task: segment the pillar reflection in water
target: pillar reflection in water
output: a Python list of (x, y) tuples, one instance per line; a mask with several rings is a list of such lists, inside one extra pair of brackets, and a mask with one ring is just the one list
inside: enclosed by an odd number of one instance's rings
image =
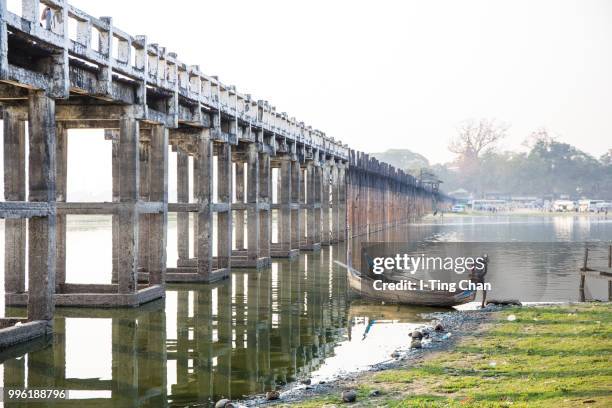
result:
[(197, 403), (207, 406), (222, 398), (239, 399), (249, 395), (260, 394), (292, 381), (310, 377), (310, 373), (320, 367), (326, 357), (333, 355), (335, 346), (347, 337), (347, 289), (345, 271), (333, 262), (338, 254), (344, 254), (344, 249), (333, 246), (314, 252), (302, 253), (297, 258), (274, 261), (270, 269), (233, 272), (230, 279), (213, 284), (169, 285), (165, 299), (147, 304), (139, 308), (98, 310), (67, 308), (59, 309), (55, 321), (56, 331), (53, 338), (30, 343), (1, 356), (4, 366), (4, 387), (70, 389), (70, 400), (57, 402), (57, 406), (93, 404), (101, 406), (178, 406)]
[[(55, 318), (55, 333), (52, 339), (39, 339), (0, 355), (3, 362), (3, 386), (7, 389), (50, 389), (69, 390), (70, 399), (58, 401), (53, 406), (84, 406), (85, 404), (103, 406), (164, 406), (167, 400), (165, 379), (166, 363), (165, 317), (162, 301), (155, 301), (137, 309), (111, 310), (58, 309)], [(15, 402), (11, 406), (31, 406), (31, 402)]]
[(251, 271), (233, 272), (230, 280), (213, 285), (192, 286), (188, 289), (180, 286), (171, 287), (167, 297), (167, 313), (176, 312), (176, 331), (167, 333), (169, 401), (176, 404), (195, 402), (210, 404), (221, 398), (237, 399), (267, 391), (285, 383), (308, 377), (310, 372), (320, 366), (324, 358), (332, 352), (335, 344), (346, 335), (346, 285), (344, 272), (331, 261), (331, 251), (338, 249), (329, 248), (317, 253), (302, 254), (296, 260), (274, 261), (271, 268), (258, 272)]

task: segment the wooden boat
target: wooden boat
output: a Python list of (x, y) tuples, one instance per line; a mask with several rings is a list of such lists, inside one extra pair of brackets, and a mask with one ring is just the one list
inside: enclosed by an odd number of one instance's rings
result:
[[(359, 272), (352, 268), (346, 266), (348, 271), (348, 280), (350, 288), (357, 293), (363, 298), (376, 301), (382, 301), (389, 303), (424, 306), (449, 307), (467, 303), (475, 300), (476, 294), (476, 290), (462, 290), (453, 292), (438, 290), (407, 290), (389, 291), (375, 290), (373, 286), (374, 280), (362, 277)], [(412, 277), (402, 277), (403, 280), (414, 280), (418, 288), (420, 280)]]

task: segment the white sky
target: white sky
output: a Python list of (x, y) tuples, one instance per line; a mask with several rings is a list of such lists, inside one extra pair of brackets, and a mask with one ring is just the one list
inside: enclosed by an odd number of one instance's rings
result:
[(219, 75), (221, 80), (259, 99), (267, 99), (277, 107), (359, 150), (380, 151), (389, 148), (407, 148), (426, 155), (433, 163), (453, 159), (446, 146), (458, 122), (468, 118), (493, 117), (512, 124), (510, 137), (504, 142), (504, 148), (517, 148), (531, 130), (544, 126), (563, 140), (598, 156), (612, 145), (612, 0), (407, 1), (270, 1), (260, 0), (184, 1), (70, 0), (72, 4), (94, 15), (111, 15), (116, 26), (133, 35), (146, 34), (149, 40), (178, 53), (180, 59), (189, 64), (199, 64), (206, 74)]

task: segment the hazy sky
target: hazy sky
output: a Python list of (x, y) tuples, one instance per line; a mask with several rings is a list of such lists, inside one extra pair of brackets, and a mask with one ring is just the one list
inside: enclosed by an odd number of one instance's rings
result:
[(447, 149), (448, 140), (454, 135), (457, 123), (468, 118), (496, 118), (513, 124), (503, 148), (517, 148), (532, 130), (545, 126), (561, 139), (598, 156), (612, 145), (612, 1), (607, 0), (409, 1), (270, 1), (260, 0), (184, 1), (69, 0), (74, 5), (96, 16), (111, 15), (116, 26), (133, 35), (146, 34), (149, 40), (178, 53), (180, 59), (189, 64), (199, 64), (206, 74), (218, 75), (226, 84), (235, 84), (240, 91), (271, 102), (278, 108), (362, 151), (378, 151), (390, 148), (407, 148), (423, 154), (435, 162), (450, 160), (453, 156)]

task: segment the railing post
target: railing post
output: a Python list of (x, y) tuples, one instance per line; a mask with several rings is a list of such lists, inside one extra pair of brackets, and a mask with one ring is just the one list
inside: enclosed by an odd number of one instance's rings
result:
[(27, 20), (33, 23), (35, 23), (35, 27), (38, 27), (39, 17), (41, 16), (40, 5), (40, 0), (21, 0), (22, 8), (22, 18)]
[(112, 95), (112, 84), (113, 46), (113, 34), (112, 17), (101, 17), (100, 19), (107, 25), (107, 29), (99, 29), (99, 52), (106, 60), (106, 64), (100, 66), (100, 71), (98, 74), (98, 93), (103, 96), (108, 96)]

